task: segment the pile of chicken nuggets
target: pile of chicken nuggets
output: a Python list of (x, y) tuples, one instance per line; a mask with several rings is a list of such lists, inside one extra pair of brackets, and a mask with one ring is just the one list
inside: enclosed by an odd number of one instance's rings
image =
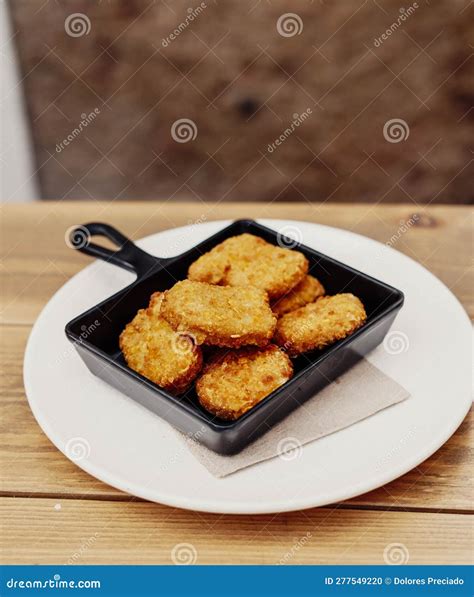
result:
[(346, 293), (327, 296), (323, 285), (308, 272), (308, 260), (301, 252), (272, 245), (261, 238), (250, 234), (242, 234), (227, 239), (192, 263), (188, 271), (188, 279), (177, 282), (169, 291), (153, 293), (147, 309), (141, 309), (121, 334), (119, 344), (128, 366), (175, 395), (183, 394), (195, 381), (195, 389), (201, 405), (212, 414), (226, 420), (235, 420), (292, 377), (293, 367), (291, 359), (309, 351), (323, 348), (351, 334), (366, 322), (366, 313), (362, 303), (354, 294)]

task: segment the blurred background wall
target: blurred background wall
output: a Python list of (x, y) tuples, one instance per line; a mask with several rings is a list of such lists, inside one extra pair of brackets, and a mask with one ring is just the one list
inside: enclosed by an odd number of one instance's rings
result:
[(291, 2), (280, 0), (174, 0), (10, 0), (15, 45), (19, 56), (41, 194), (44, 198), (139, 199), (369, 201), (460, 202), (473, 201), (472, 159), (474, 3), (460, 0), (407, 0), (314, 0)]

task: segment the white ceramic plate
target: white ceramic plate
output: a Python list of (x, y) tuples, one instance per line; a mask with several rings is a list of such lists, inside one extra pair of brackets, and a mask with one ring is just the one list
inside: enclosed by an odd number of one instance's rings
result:
[[(302, 222), (263, 220), (263, 224), (289, 235), (296, 234), (301, 242), (401, 289), (405, 294), (405, 304), (395, 322), (384, 346), (379, 346), (369, 357), (370, 361), (410, 391), (412, 398), (337, 433), (309, 444), (292, 460), (275, 458), (222, 479), (216, 479), (189, 453), (174, 430), (160, 419), (90, 374), (64, 334), (64, 326), (71, 319), (131, 282), (133, 275), (107, 263), (95, 262), (76, 275), (59, 290), (43, 310), (33, 328), (26, 351), (24, 369), (25, 388), (31, 408), (40, 426), (55, 445), (88, 473), (117, 488), (145, 499), (183, 508), (222, 513), (269, 513), (302, 509), (341, 501), (379, 487), (410, 470), (432, 454), (451, 436), (466, 415), (471, 403), (470, 377), (471, 327), (467, 315), (457, 300), (443, 284), (419, 264), (395, 250), (369, 239), (343, 230)], [(180, 254), (222, 228), (230, 222), (214, 222), (169, 230), (146, 238), (136, 244), (153, 254), (166, 257)]]

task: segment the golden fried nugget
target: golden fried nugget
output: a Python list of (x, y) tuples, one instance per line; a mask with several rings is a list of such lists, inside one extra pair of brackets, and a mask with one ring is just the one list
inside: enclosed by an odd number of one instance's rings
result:
[(292, 377), (293, 369), (291, 362), (287, 355), (274, 345), (270, 345), (264, 348), (244, 348), (234, 351), (222, 351), (208, 364), (204, 368), (203, 373), (196, 382), (196, 390), (201, 404), (205, 409), (223, 419), (235, 420)]
[(181, 393), (190, 385), (200, 371), (203, 362), (201, 349), (196, 345), (191, 337), (175, 332), (167, 322), (160, 314), (163, 297), (162, 293), (157, 292), (152, 295), (148, 309), (140, 309), (134, 319), (128, 324), (120, 335), (119, 344), (128, 366), (170, 392)]
[(247, 233), (229, 238), (199, 258), (189, 267), (188, 276), (190, 280), (205, 282), (216, 285), (229, 286), (253, 286), (263, 289), (268, 292), (270, 299), (275, 299), (287, 293), (304, 278), (308, 270), (308, 262), (305, 256), (299, 252), (275, 246), (256, 236)]
[(307, 274), (299, 284), (292, 289), (289, 293), (274, 301), (271, 305), (272, 310), (278, 317), (295, 310), (307, 304), (315, 301), (326, 293), (322, 284), (314, 277)]
[(276, 324), (276, 316), (271, 312), (266, 291), (252, 287), (224, 287), (211, 285), (206, 283), (185, 280), (179, 282), (166, 292), (162, 303), (161, 314), (175, 330), (191, 334), (198, 344), (208, 344), (226, 347), (237, 348), (243, 345), (266, 346), (272, 338)]
[(366, 320), (366, 313), (363, 305), (357, 297), (349, 293), (344, 293), (321, 298), (315, 302), (306, 305), (281, 317), (278, 321), (275, 337), (275, 342), (280, 346), (285, 348), (291, 357), (313, 349), (320, 349), (341, 339), (351, 334), (364, 324)]

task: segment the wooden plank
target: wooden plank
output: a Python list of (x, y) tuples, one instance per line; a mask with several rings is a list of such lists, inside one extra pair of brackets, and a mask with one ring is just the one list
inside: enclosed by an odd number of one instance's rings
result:
[[(34, 419), (24, 395), (22, 376), (22, 358), (29, 328), (24, 326), (3, 326), (0, 347), (0, 359), (4, 371), (0, 378), (0, 398), (4, 414), (0, 423), (2, 441), (0, 451), (0, 465), (3, 493), (11, 495), (50, 495), (128, 500), (128, 496), (88, 475), (63, 456), (44, 435)], [(397, 509), (422, 508), (438, 510), (468, 510), (472, 508), (472, 490), (469, 464), (472, 460), (472, 433), (474, 417), (472, 411), (459, 430), (436, 454), (406, 475), (383, 487), (348, 502), (353, 505), (372, 506)]]
[[(431, 206), (418, 210), (412, 205), (333, 204), (281, 203), (226, 203), (221, 204), (161, 202), (135, 203), (103, 202), (46, 202), (25, 206), (4, 206), (2, 210), (2, 230), (0, 252), (2, 267), (0, 272), (1, 292), (1, 322), (31, 324), (54, 292), (74, 274), (89, 263), (88, 259), (73, 252), (65, 243), (64, 234), (70, 226), (93, 220), (106, 221), (120, 228), (132, 238), (137, 238), (162, 230), (194, 222), (247, 217), (265, 218), (299, 219), (343, 228), (363, 234), (386, 243), (396, 236), (391, 245), (422, 263), (450, 287), (471, 315), (474, 316), (474, 289), (469, 251), (465, 250), (471, 241), (472, 209), (467, 206)], [(403, 224), (410, 221), (415, 212), (419, 217), (403, 234)]]
[(80, 500), (1, 498), (0, 503), (1, 517), (5, 521), (0, 543), (3, 563), (42, 564), (105, 564), (171, 564), (173, 549), (183, 543), (189, 544), (188, 551), (195, 555), (195, 563), (203, 564), (384, 564), (384, 549), (393, 544), (401, 544), (410, 564), (468, 564), (472, 562), (470, 518), (460, 514), (412, 513), (346, 510), (324, 508), (272, 516), (220, 516), (168, 508), (154, 504), (130, 501), (126, 503)]

